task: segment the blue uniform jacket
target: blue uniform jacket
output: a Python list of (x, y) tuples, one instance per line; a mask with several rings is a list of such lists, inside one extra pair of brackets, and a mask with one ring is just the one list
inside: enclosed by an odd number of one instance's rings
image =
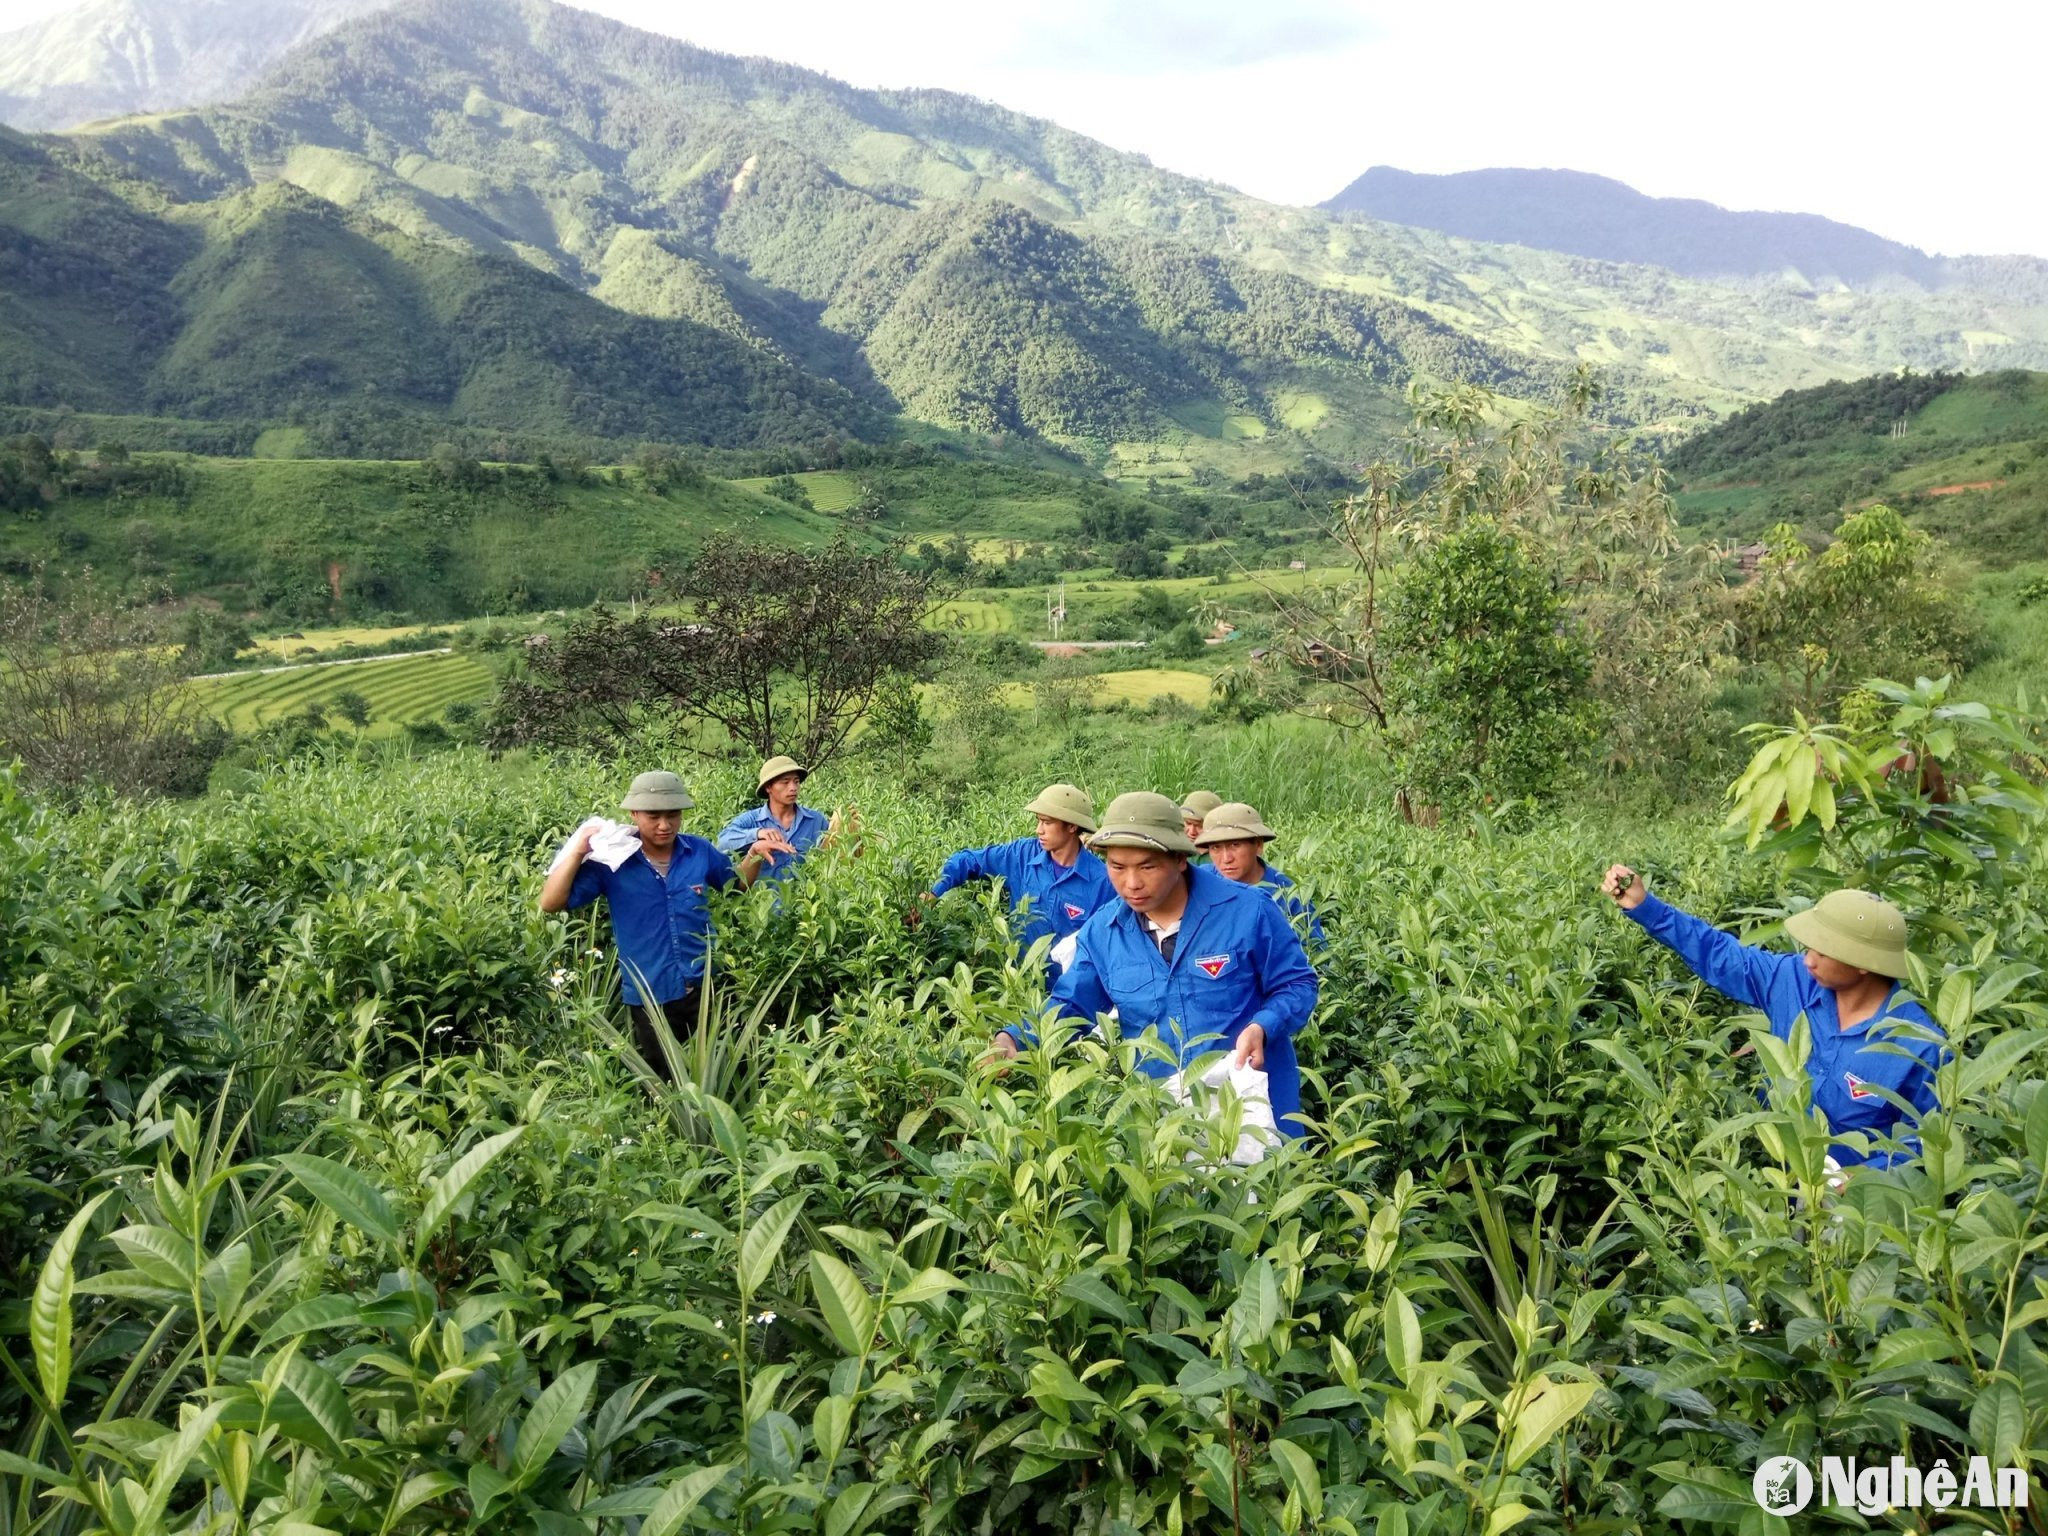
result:
[(746, 810), (734, 817), (717, 836), (716, 847), (729, 856), (743, 855), (752, 845), (762, 829), (771, 828), (785, 837), (797, 850), (796, 855), (778, 854), (768, 857), (759, 878), (765, 880), (782, 880), (793, 872), (802, 859), (829, 828), (828, 818), (814, 809), (798, 805), (794, 826), (785, 829), (764, 803)]
[[(1152, 1027), (1183, 1067), (1205, 1053), (1232, 1048), (1246, 1023), (1259, 1023), (1265, 1030), (1265, 1068), (1273, 1113), (1282, 1132), (1301, 1137), (1299, 1072), (1292, 1037), (1308, 1019), (1318, 999), (1318, 979), (1289, 920), (1265, 892), (1229, 880), (1207, 867), (1190, 867), (1188, 899), (1170, 967), (1140, 917), (1121, 899), (1098, 911), (1080, 928), (1075, 961), (1051, 991), (1058, 1016), (1093, 1021), (1115, 1007), (1124, 1036), (1132, 1039)], [(1176, 1071), (1176, 1063), (1147, 1059), (1141, 1066), (1149, 1075), (1165, 1077)], [(1013, 1029), (1021, 1044), (1029, 1039), (1029, 1030)]]
[(1327, 942), (1312, 902), (1295, 891), (1292, 879), (1271, 865), (1266, 865), (1264, 878), (1260, 885), (1290, 918), (1300, 920), (1305, 926), (1308, 938), (1319, 947)]
[[(1627, 916), (1676, 953), (1702, 980), (1735, 1000), (1765, 1014), (1776, 1037), (1787, 1039), (1801, 1014), (1807, 1018), (1813, 1046), (1807, 1068), (1812, 1084), (1812, 1102), (1835, 1132), (1891, 1133), (1902, 1113), (1872, 1089), (1882, 1088), (1913, 1104), (1917, 1117), (1935, 1109), (1934, 1074), (1949, 1052), (1939, 1039), (1922, 1039), (1893, 1026), (1911, 1025), (1937, 1036), (1940, 1031), (1923, 1007), (1898, 985), (1874, 1017), (1849, 1029), (1841, 1029), (1834, 995), (1814, 981), (1802, 958), (1748, 946), (1704, 921), (1650, 895)], [(1841, 1165), (1891, 1166), (1919, 1153), (1917, 1138), (1906, 1137), (1912, 1150), (1900, 1155), (1879, 1150), (1866, 1155), (1838, 1143), (1829, 1152)], [(1911, 1054), (1878, 1048), (1880, 1042)]]
[(931, 892), (934, 898), (970, 881), (1000, 877), (1005, 883), (1013, 914), (1029, 903), (1024, 921), (1013, 930), (1020, 951), (1045, 934), (1057, 940), (1079, 929), (1094, 912), (1117, 898), (1100, 857), (1082, 848), (1073, 866), (1061, 866), (1046, 853), (1034, 836), (957, 853), (947, 860)]
[(636, 852), (615, 871), (587, 858), (578, 870), (566, 904), (575, 910), (602, 896), (607, 900), (620, 966), (624, 999), (630, 1005), (678, 1000), (704, 976), (710, 925), (705, 893), (735, 881), (735, 869), (726, 855), (700, 836), (678, 836), (667, 876), (658, 874), (643, 852)]

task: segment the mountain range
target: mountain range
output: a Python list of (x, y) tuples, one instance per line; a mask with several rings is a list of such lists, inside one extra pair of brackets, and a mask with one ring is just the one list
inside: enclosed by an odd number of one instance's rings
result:
[(1811, 214), (1732, 211), (1698, 199), (1650, 197), (1614, 179), (1572, 170), (1498, 168), (1434, 176), (1377, 165), (1320, 206), (1484, 242), (1513, 244), (1614, 262), (1654, 265), (1698, 278), (1780, 278), (1808, 288), (1867, 287), (1893, 279), (1932, 289), (1963, 278), (1943, 259), (1863, 229)]
[(348, 21), (290, 52), (235, 101), (34, 136), (0, 135), (0, 405), (135, 415), (296, 423), (334, 452), (454, 426), (513, 434), (750, 445), (940, 429), (1042, 441), (1126, 473), (1169, 472), (1244, 455), (1353, 457), (1385, 439), (1411, 378), (1472, 379), (1520, 395), (1544, 395), (1581, 361), (1603, 371), (1614, 418), (1672, 431), (1779, 389), (1888, 368), (2048, 364), (2048, 263), (1961, 263), (1933, 290), (1907, 284), (1822, 292), (1461, 238), (1354, 214), (1276, 206), (988, 103), (936, 90), (868, 91), (780, 63), (718, 55), (543, 0), (410, 0)]

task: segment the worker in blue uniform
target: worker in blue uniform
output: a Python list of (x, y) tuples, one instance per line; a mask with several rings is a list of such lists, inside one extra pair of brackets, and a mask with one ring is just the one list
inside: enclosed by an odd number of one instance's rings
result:
[[(1843, 1141), (1831, 1144), (1828, 1156), (1843, 1171), (1862, 1165), (1889, 1167), (1919, 1154), (1910, 1125), (1937, 1107), (1934, 1076), (1948, 1053), (1937, 1024), (1899, 981), (1907, 972), (1907, 924), (1896, 905), (1860, 890), (1838, 890), (1785, 921), (1786, 934), (1805, 948), (1801, 957), (1743, 945), (1732, 936), (1650, 894), (1639, 874), (1617, 863), (1605, 875), (1602, 887), (1630, 919), (1674, 952), (1708, 985), (1766, 1016), (1774, 1036), (1787, 1040), (1801, 1015), (1807, 1019), (1812, 1047), (1806, 1070), (1812, 1086), (1811, 1106), (1821, 1112), (1833, 1134), (1894, 1135), (1904, 1120), (1906, 1151), (1862, 1150)], [(1911, 1120), (1886, 1094), (1912, 1105)]]
[(1021, 919), (1012, 930), (1020, 953), (1042, 936), (1057, 941), (1078, 930), (1095, 911), (1115, 900), (1116, 893), (1101, 859), (1083, 845), (1083, 835), (1098, 830), (1091, 797), (1077, 786), (1062, 783), (1048, 786), (1024, 808), (1036, 817), (1036, 835), (955, 853), (947, 860), (925, 900), (931, 901), (966, 883), (992, 878), (1003, 880), (1012, 912)]
[[(1221, 796), (1208, 789), (1197, 789), (1187, 794), (1179, 807), (1186, 836), (1192, 841), (1197, 840), (1203, 831), (1205, 816), (1219, 806), (1225, 803)], [(1200, 862), (1201, 857), (1198, 851), (1195, 861)]]
[(1256, 809), (1244, 802), (1225, 802), (1205, 813), (1202, 832), (1193, 838), (1194, 844), (1208, 854), (1212, 866), (1228, 879), (1263, 890), (1274, 900), (1314, 947), (1321, 948), (1327, 941), (1312, 903), (1298, 891), (1292, 879), (1265, 860), (1267, 847), (1278, 835), (1264, 823)]
[(623, 997), (632, 1017), (639, 1054), (664, 1078), (672, 1075), (655, 1021), (658, 1015), (676, 1041), (688, 1041), (697, 1026), (711, 930), (707, 894), (735, 883), (748, 887), (762, 872), (763, 860), (750, 855), (736, 869), (726, 854), (701, 837), (680, 833), (681, 815), (695, 804), (678, 775), (655, 770), (635, 776), (621, 804), (632, 820), (630, 830), (597, 817), (584, 822), (562, 847), (545, 879), (538, 906), (547, 913), (578, 909), (602, 897), (606, 901), (619, 959)]
[(735, 816), (718, 834), (715, 845), (728, 856), (742, 855), (762, 861), (761, 878), (777, 882), (791, 875), (808, 852), (836, 830), (836, 820), (799, 803), (801, 788), (809, 770), (790, 756), (774, 756), (763, 762), (757, 777), (757, 794), (762, 803)]
[[(1145, 1058), (1140, 1070), (1166, 1078), (1207, 1053), (1229, 1051), (1233, 1068), (1251, 1067), (1267, 1073), (1270, 1104), (1280, 1130), (1297, 1138), (1305, 1133), (1293, 1039), (1315, 1007), (1319, 986), (1300, 939), (1280, 909), (1265, 894), (1189, 862), (1195, 848), (1183, 829), (1180, 808), (1165, 796), (1138, 791), (1113, 800), (1089, 846), (1101, 856), (1120, 900), (1099, 910), (1079, 931), (1074, 962), (1054, 986), (1050, 999), (1055, 1016), (1095, 1022), (1113, 1009), (1126, 1039), (1154, 1030), (1171, 1059)], [(1013, 1058), (1034, 1036), (1021, 1025), (996, 1034), (993, 1053)]]

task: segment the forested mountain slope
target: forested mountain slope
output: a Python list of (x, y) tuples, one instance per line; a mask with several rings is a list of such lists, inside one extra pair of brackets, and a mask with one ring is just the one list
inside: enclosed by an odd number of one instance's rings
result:
[(2048, 557), (2048, 374), (2012, 370), (1988, 375), (1883, 375), (1793, 392), (1745, 410), (1681, 446), (1669, 459), (1685, 520), (1715, 536), (1750, 539), (1780, 521), (1820, 533), (1833, 528), (1844, 510), (1885, 500), (1959, 548), (1994, 564)]
[[(407, 0), (302, 47), (236, 104), (97, 126), (54, 142), (59, 167), (168, 228), (150, 240), (186, 253), (165, 309), (142, 325), (135, 364), (109, 373), (36, 357), (19, 368), (12, 403), (50, 404), (87, 384), (124, 410), (265, 415), (380, 412), (539, 431), (595, 430), (729, 444), (880, 431), (893, 412), (951, 429), (1038, 435), (1103, 461), (1106, 445), (1161, 439), (1258, 440), (1347, 459), (1383, 438), (1410, 377), (1471, 378), (1521, 395), (1542, 394), (1582, 360), (1604, 371), (1613, 417), (1674, 432), (1759, 395), (1843, 373), (2048, 359), (2048, 288), (1987, 267), (1982, 288), (1814, 296), (1775, 286), (1719, 284), (1264, 203), (994, 105), (939, 91), (867, 91), (781, 64), (720, 56), (542, 0)], [(259, 240), (261, 261), (220, 256), (266, 217), (295, 232)], [(297, 370), (263, 336), (309, 337), (315, 364)], [(14, 323), (27, 336), (61, 328), (32, 296)], [(348, 301), (324, 317), (302, 311), (332, 284)], [(393, 338), (418, 334), (428, 343), (394, 358)], [(739, 422), (788, 400), (787, 420)], [(343, 211), (321, 224), (313, 199)]]

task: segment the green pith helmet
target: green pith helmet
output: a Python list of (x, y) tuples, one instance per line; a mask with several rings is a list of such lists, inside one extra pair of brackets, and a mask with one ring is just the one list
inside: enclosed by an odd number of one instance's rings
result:
[(1263, 821), (1258, 812), (1248, 804), (1240, 802), (1218, 804), (1203, 819), (1203, 830), (1194, 840), (1196, 846), (1204, 848), (1221, 843), (1252, 840), (1266, 843), (1277, 836)]
[(1811, 908), (1785, 920), (1786, 933), (1804, 947), (1838, 962), (1893, 979), (1907, 975), (1907, 924), (1901, 911), (1890, 902), (1867, 891), (1842, 889), (1826, 895)]
[(769, 758), (761, 766), (757, 780), (757, 794), (764, 795), (769, 783), (785, 774), (794, 773), (807, 777), (809, 770), (793, 758), (785, 755), (780, 755)]
[(677, 774), (665, 771), (652, 771), (639, 774), (633, 779), (620, 805), (628, 811), (658, 811), (690, 809), (695, 803)]
[(1098, 825), (1090, 798), (1082, 789), (1070, 784), (1056, 783), (1048, 786), (1025, 807), (1028, 812), (1067, 823), (1086, 832), (1094, 832)]
[(1105, 810), (1100, 830), (1088, 840), (1091, 849), (1125, 847), (1192, 856), (1196, 849), (1184, 831), (1181, 808), (1164, 795), (1143, 791), (1126, 793), (1115, 798)]
[(1198, 790), (1188, 794), (1178, 810), (1183, 820), (1204, 821), (1209, 814), (1225, 803), (1219, 795), (1207, 790)]

